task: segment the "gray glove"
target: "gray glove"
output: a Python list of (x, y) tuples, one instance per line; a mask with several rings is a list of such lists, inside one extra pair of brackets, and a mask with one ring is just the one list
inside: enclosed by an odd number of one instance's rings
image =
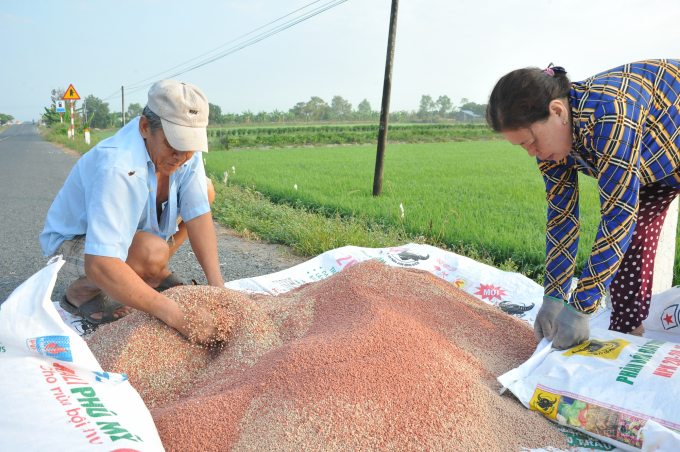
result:
[(565, 302), (552, 297), (544, 296), (543, 299), (543, 303), (536, 317), (534, 328), (535, 335), (537, 342), (540, 342), (544, 337), (551, 341), (552, 335), (554, 319), (563, 307)]
[(553, 347), (560, 350), (564, 350), (575, 346), (589, 339), (590, 333), (589, 320), (590, 322), (590, 315), (576, 310), (568, 305), (564, 305), (562, 309), (557, 315), (554, 320), (552, 333), (553, 339)]

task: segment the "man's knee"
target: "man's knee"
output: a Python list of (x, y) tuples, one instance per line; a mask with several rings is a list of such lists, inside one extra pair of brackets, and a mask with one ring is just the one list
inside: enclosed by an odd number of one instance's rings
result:
[(128, 257), (127, 262), (139, 276), (146, 280), (153, 277), (166, 267), (169, 260), (169, 248), (167, 242), (151, 233), (141, 231), (136, 233), (128, 253)]
[(211, 180), (208, 178), (206, 178), (207, 184), (207, 194), (210, 206), (213, 202), (215, 197), (215, 192), (214, 187)]

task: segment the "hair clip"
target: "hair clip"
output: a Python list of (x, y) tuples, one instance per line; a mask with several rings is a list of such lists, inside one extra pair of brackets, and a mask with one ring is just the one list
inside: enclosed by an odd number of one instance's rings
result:
[(547, 68), (542, 71), (542, 72), (546, 73), (552, 77), (554, 76), (554, 72), (553, 69), (549, 68)]

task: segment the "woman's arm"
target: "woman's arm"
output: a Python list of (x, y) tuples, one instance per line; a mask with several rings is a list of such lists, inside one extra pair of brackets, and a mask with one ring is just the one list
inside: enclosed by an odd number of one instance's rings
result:
[(548, 206), (546, 241), (546, 262), (544, 295), (567, 301), (572, 276), (573, 276), (580, 235), (578, 173), (576, 167), (571, 167), (548, 161), (539, 162), (539, 168), (543, 176), (546, 186), (546, 195)]
[(631, 241), (637, 219), (639, 186), (640, 144), (642, 133), (644, 129), (644, 115), (638, 104), (622, 101), (612, 101), (599, 108), (594, 115), (595, 119), (589, 122), (586, 146), (598, 155), (598, 183), (601, 205), (601, 220), (591, 254), (570, 304), (579, 311), (591, 313), (597, 310), (599, 300), (603, 297), (619, 267), (621, 261)]

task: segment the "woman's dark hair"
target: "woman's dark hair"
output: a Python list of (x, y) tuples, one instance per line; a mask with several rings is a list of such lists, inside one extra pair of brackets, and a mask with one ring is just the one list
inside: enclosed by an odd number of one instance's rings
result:
[(529, 127), (534, 123), (545, 120), (549, 117), (549, 105), (552, 100), (564, 98), (569, 98), (571, 86), (570, 81), (562, 67), (553, 67), (551, 62), (549, 68), (553, 75), (536, 67), (532, 67), (515, 70), (502, 77), (495, 86), (490, 96), (486, 113), (487, 121), (494, 131), (516, 130)]

